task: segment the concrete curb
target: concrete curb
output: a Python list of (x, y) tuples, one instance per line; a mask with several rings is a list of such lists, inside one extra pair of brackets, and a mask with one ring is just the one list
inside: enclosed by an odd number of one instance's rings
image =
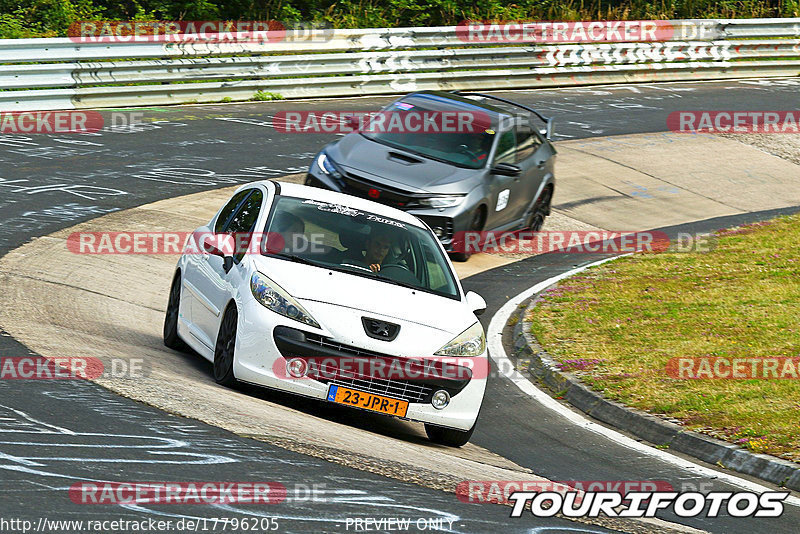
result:
[[(800, 492), (800, 466), (790, 461), (763, 454), (752, 453), (736, 445), (685, 429), (674, 423), (608, 399), (584, 385), (574, 374), (560, 370), (556, 364), (531, 333), (531, 323), (525, 319), (529, 310), (538, 302), (535, 294), (524, 308), (517, 312), (517, 320), (512, 334), (516, 367), (524, 374), (524, 368), (528, 367), (530, 379), (544, 385), (552, 392), (593, 418), (643, 439), (656, 446), (684, 453), (705, 462), (753, 476), (765, 481)], [(520, 362), (526, 359), (530, 362)]]

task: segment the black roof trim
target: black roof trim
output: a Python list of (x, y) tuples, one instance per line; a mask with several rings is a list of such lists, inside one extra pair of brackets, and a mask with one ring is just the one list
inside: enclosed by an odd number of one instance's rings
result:
[(478, 96), (498, 101), (517, 107), (534, 114), (541, 120), (547, 122), (551, 119), (544, 116), (536, 110), (527, 106), (496, 96), (483, 93), (473, 92), (463, 92), (455, 90), (450, 92), (450, 94), (456, 95), (464, 97), (469, 96)]

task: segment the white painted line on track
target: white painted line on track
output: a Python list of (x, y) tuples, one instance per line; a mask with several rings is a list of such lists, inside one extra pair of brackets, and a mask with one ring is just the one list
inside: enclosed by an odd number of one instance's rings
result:
[[(522, 302), (551, 285), (563, 279), (574, 275), (584, 270), (621, 257), (617, 256), (598, 261), (566, 272), (543, 281), (526, 290), (512, 298), (495, 313), (490, 322), (487, 332), (487, 340), (490, 356), (498, 366), (499, 372), (512, 382), (522, 391), (547, 408), (563, 417), (572, 424), (596, 433), (618, 444), (696, 474), (723, 481), (749, 491), (756, 492), (775, 491), (774, 489), (752, 482), (729, 473), (718, 471), (679, 457), (667, 452), (639, 442), (614, 430), (592, 421), (586, 416), (563, 405), (541, 390), (515, 369), (513, 364), (508, 358), (502, 343), (502, 332), (510, 317)], [(789, 495), (784, 503), (800, 507), (800, 498)]]

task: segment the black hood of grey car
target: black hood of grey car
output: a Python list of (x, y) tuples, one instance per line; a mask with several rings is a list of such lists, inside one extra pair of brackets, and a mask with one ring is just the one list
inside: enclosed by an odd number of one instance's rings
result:
[(468, 193), (474, 186), (486, 169), (467, 169), (430, 159), (420, 155), (398, 149), (370, 140), (358, 133), (351, 133), (326, 148), (326, 152), (342, 170), (366, 179), (411, 192), (456, 193)]

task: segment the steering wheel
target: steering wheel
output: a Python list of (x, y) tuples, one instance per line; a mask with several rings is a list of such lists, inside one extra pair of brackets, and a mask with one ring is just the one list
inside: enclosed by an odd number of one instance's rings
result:
[(388, 272), (395, 271), (397, 275), (386, 277), (391, 279), (395, 279), (400, 282), (414, 283), (418, 284), (419, 282), (418, 278), (416, 277), (408, 266), (396, 263), (381, 266), (379, 273), (380, 275), (384, 275)]
[(467, 145), (463, 144), (459, 145), (458, 144), (457, 150), (471, 158), (472, 160), (479, 161), (479, 155), (475, 152), (470, 149)]
[(381, 271), (379, 272), (382, 272), (387, 269), (391, 269), (396, 268), (410, 273), (413, 275), (411, 269), (407, 266), (403, 264), (397, 263), (393, 263), (381, 266)]

